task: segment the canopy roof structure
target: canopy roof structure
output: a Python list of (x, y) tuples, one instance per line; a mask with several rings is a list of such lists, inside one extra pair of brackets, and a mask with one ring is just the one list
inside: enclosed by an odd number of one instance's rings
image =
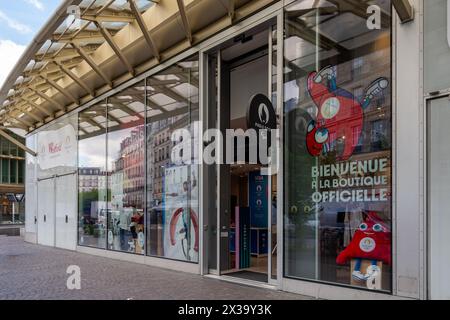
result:
[[(0, 91), (0, 128), (20, 129), (28, 133), (81, 106), (143, 73), (279, 0), (65, 0), (34, 39), (9, 76)], [(362, 53), (374, 43), (371, 35), (347, 34), (335, 25), (349, 24), (365, 26), (367, 17), (367, 6), (371, 0), (330, 0), (317, 3), (313, 0), (305, 0), (292, 7), (287, 13), (291, 18), (286, 27), (297, 36), (286, 40), (287, 46), (301, 39), (306, 40), (299, 44), (303, 50), (291, 51), (301, 53), (300, 57), (286, 57), (287, 69), (302, 73), (315, 59), (317, 33), (319, 29), (319, 43), (323, 55), (331, 57), (339, 53), (341, 58), (349, 54), (356, 56), (356, 52)], [(151, 86), (150, 96), (165, 97), (161, 103), (149, 100), (155, 113), (166, 112), (163, 105), (170, 101), (183, 104), (186, 99), (176, 88), (189, 83), (183, 76), (184, 67), (179, 66), (171, 69), (167, 79)], [(407, 0), (391, 0), (397, 11), (413, 14), (413, 10)], [(390, 20), (391, 1), (383, 1), (382, 23), (387, 24)], [(134, 118), (136, 112), (145, 115), (140, 108), (129, 108), (129, 114), (123, 115), (124, 119)], [(376, 44), (387, 46), (391, 38), (387, 34), (384, 43)], [(316, 25), (316, 12), (320, 15), (320, 29)], [(145, 102), (144, 91), (130, 96), (140, 95)], [(111, 114), (107, 114), (109, 120), (118, 118)], [(405, 14), (404, 21), (408, 21), (412, 18)], [(120, 101), (121, 106), (128, 105), (126, 101)], [(198, 88), (198, 83), (190, 83)]]
[[(56, 11), (29, 46), (9, 76), (0, 91), (0, 127), (21, 129), (28, 133), (71, 111), (168, 59), (200, 42), (276, 1), (274, 0), (81, 0), (66, 0)], [(157, 92), (176, 100), (183, 97), (166, 86), (153, 86)], [(130, 114), (135, 114), (135, 110), (130, 110)]]

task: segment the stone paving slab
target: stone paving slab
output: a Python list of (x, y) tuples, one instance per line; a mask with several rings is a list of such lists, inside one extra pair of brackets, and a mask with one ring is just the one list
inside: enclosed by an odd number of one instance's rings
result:
[[(0, 300), (149, 300), (241, 300), (245, 299), (258, 300), (299, 300), (308, 299), (307, 297), (266, 289), (250, 287), (246, 286), (203, 277), (196, 275), (173, 271), (127, 262), (120, 261), (74, 252), (25, 243), (21, 237), (9, 237), (1, 236), (0, 241)], [(66, 284), (68, 276), (66, 272), (69, 265), (78, 265), (81, 269), (81, 290), (68, 290)]]

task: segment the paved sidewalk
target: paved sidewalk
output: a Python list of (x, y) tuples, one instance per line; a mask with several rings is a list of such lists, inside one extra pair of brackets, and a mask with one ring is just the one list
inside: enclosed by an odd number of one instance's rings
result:
[[(308, 299), (302, 296), (230, 283), (185, 273), (172, 271), (73, 252), (29, 244), (24, 242), (21, 237), (12, 237), (0, 236), (0, 300), (31, 299), (45, 300), (50, 299), (64, 300), (68, 299), (101, 300), (105, 299), (122, 300), (132, 299), (137, 300), (143, 299), (148, 300), (158, 299), (169, 300), (197, 299), (230, 300), (252, 299), (259, 300), (296, 299)], [(69, 265), (77, 265), (81, 267), (82, 286), (81, 290), (67, 290), (66, 283), (68, 276), (65, 271)]]

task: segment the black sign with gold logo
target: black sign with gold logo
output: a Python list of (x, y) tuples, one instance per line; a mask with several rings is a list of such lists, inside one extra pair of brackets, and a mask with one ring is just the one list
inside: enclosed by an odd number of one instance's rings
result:
[(272, 103), (266, 95), (260, 94), (256, 94), (250, 99), (250, 103), (247, 112), (247, 124), (249, 129), (254, 129), (258, 131), (262, 129), (268, 130), (272, 130), (276, 129), (276, 125), (277, 123), (276, 118), (276, 114)]

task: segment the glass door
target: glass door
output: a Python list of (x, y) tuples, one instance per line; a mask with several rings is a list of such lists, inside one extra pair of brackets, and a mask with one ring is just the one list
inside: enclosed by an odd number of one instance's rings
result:
[(259, 161), (252, 161), (249, 156), (252, 147), (258, 147), (258, 141), (254, 142), (248, 136), (252, 128), (249, 124), (248, 108), (256, 95), (263, 95), (269, 100), (276, 99), (276, 66), (272, 63), (278, 59), (272, 49), (277, 44), (272, 38), (277, 35), (272, 25), (267, 24), (235, 37), (208, 55), (204, 63), (207, 67), (205, 75), (208, 86), (207, 102), (208, 108), (204, 116), (207, 120), (209, 128), (216, 127), (223, 140), (223, 148), (217, 148), (216, 156), (218, 164), (214, 166), (206, 165), (205, 193), (204, 238), (206, 243), (204, 250), (208, 257), (203, 267), (207, 269), (209, 273), (238, 279), (268, 283), (276, 282), (277, 262), (277, 176), (265, 174), (267, 167)]
[[(208, 274), (219, 275), (218, 263), (219, 259), (219, 245), (218, 238), (219, 234), (218, 221), (218, 172), (219, 166), (213, 162), (202, 162), (203, 180), (203, 266), (202, 264), (203, 274)], [(212, 53), (202, 55), (203, 75), (205, 86), (205, 93), (203, 98), (205, 105), (203, 109), (203, 130), (214, 129), (218, 127), (218, 102), (219, 66), (218, 61), (220, 61), (217, 51)], [(211, 137), (205, 144), (212, 143), (215, 141), (215, 137)]]

